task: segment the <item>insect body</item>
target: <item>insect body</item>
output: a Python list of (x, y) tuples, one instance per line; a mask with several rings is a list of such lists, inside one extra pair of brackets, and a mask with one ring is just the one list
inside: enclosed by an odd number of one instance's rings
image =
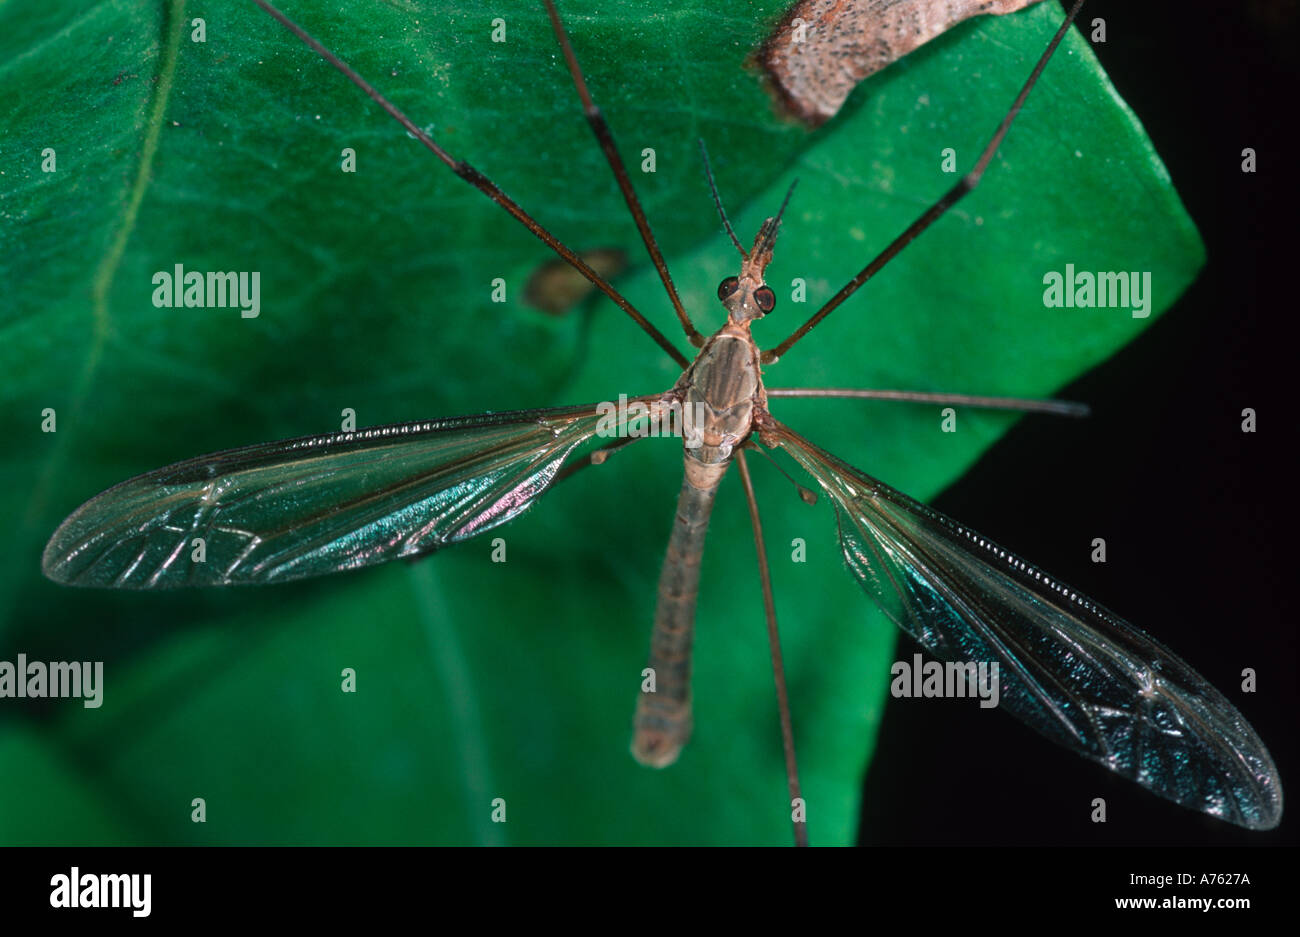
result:
[(684, 400), (685, 474), (668, 551), (661, 575), (649, 667), (661, 678), (655, 694), (643, 694), (637, 708), (633, 754), (644, 764), (661, 767), (673, 762), (690, 734), (690, 657), (703, 541), (716, 492), (731, 459), (733, 449), (748, 439), (757, 420), (765, 412), (766, 398), (761, 378), (760, 351), (750, 332), (751, 322), (772, 310), (776, 298), (763, 279), (763, 270), (770, 261), (780, 216), (766, 221), (749, 255), (745, 257), (740, 276), (726, 278), (719, 287), (719, 296), (728, 310), (728, 320), (707, 342), (672, 394)]

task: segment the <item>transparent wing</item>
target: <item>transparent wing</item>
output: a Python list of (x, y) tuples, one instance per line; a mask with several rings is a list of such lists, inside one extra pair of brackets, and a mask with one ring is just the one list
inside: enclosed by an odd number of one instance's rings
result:
[(513, 518), (544, 492), (573, 450), (596, 435), (600, 418), (594, 405), (379, 426), (352, 432), (265, 443), (194, 458), (130, 479), (88, 500), (60, 525), (44, 550), (43, 571), (50, 579), (71, 585), (138, 589), (281, 582), (418, 555), (481, 533)]
[(1283, 811), (1280, 780), (1268, 751), (1246, 720), (1216, 689), (1167, 648), (1102, 607), (958, 523), (849, 466), (778, 423), (763, 439), (782, 446), (816, 479), (835, 505), (843, 554), (851, 571), (886, 615), (937, 657), (952, 661), (999, 662), (999, 705), (1043, 734), (1169, 800), (1254, 830), (1276, 827)]

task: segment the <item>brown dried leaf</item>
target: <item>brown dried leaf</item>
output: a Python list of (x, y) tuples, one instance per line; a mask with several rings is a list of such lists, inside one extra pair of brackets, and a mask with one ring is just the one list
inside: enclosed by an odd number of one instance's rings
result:
[[(545, 262), (535, 269), (525, 285), (523, 298), (525, 303), (544, 312), (558, 316), (564, 315), (591, 293), (595, 286), (564, 260), (556, 258)], [(579, 256), (601, 277), (608, 280), (622, 272), (627, 264), (627, 256), (621, 249), (601, 248), (579, 252)]]
[(1023, 8), (1039, 0), (802, 0), (790, 9), (759, 51), (758, 62), (771, 81), (770, 86), (780, 111), (813, 128), (834, 116), (857, 83), (968, 18), (982, 14), (1003, 15)]

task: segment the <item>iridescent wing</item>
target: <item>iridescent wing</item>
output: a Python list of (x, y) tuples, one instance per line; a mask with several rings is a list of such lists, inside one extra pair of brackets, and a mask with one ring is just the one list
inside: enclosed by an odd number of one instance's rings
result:
[(816, 479), (836, 507), (842, 551), (852, 573), (885, 614), (939, 659), (999, 663), (999, 705), (1044, 735), (1169, 800), (1254, 830), (1276, 827), (1282, 814), (1282, 789), (1272, 758), (1253, 729), (1229, 701), (1174, 653), (1112, 613), (976, 533), (842, 462), (778, 423), (763, 433), (765, 442), (782, 446)]
[(596, 406), (581, 406), (399, 424), (249, 446), (191, 459), (130, 479), (88, 500), (60, 525), (46, 547), (42, 563), (45, 576), (68, 585), (138, 589), (281, 582), (423, 554), (486, 531), (515, 517), (546, 490), (575, 449), (604, 429)]

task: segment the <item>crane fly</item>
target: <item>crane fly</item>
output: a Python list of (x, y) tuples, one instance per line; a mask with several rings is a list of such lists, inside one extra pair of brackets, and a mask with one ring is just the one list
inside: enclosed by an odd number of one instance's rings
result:
[(497, 528), (522, 512), (555, 484), (633, 441), (636, 418), (674, 423), (683, 441), (684, 476), (659, 584), (648, 668), (653, 690), (639, 694), (631, 751), (642, 764), (663, 768), (674, 762), (692, 734), (691, 660), (701, 555), (715, 495), (733, 461), (742, 482), (754, 535), (777, 692), (795, 841), (808, 842), (769, 570), (746, 452), (781, 449), (809, 475), (834, 512), (847, 568), (889, 619), (942, 661), (999, 663), (1000, 705), (1040, 733), (1175, 803), (1250, 829), (1270, 829), (1280, 821), (1283, 794), (1273, 761), (1257, 734), (1228, 700), (1167, 648), (1098, 604), (967, 528), (844, 462), (790, 428), (770, 412), (773, 397), (887, 398), (1078, 416), (1079, 407), (1059, 401), (847, 389), (782, 390), (766, 388), (763, 367), (773, 365), (934, 221), (978, 184), (1017, 114), (1083, 4), (1075, 2), (973, 168), (787, 338), (762, 351), (750, 329), (777, 306), (765, 278), (791, 194), (746, 247), (731, 227), (704, 158), (718, 212), (741, 261), (717, 289), (728, 319), (713, 335), (701, 335), (682, 304), (606, 121), (593, 99), (555, 4), (544, 0), (553, 30), (592, 128), (695, 357), (690, 360), (614, 287), (474, 167), (453, 155), (332, 52), (265, 0), (254, 1), (369, 96), (452, 171), (496, 203), (613, 301), (682, 368), (681, 377), (666, 390), (633, 398), (627, 412), (613, 420), (603, 405), (526, 410), (391, 425), (249, 446), (187, 460), (125, 481), (87, 501), (60, 525), (44, 550), (43, 571), (53, 581), (80, 587), (143, 589), (277, 583), (420, 556)]

